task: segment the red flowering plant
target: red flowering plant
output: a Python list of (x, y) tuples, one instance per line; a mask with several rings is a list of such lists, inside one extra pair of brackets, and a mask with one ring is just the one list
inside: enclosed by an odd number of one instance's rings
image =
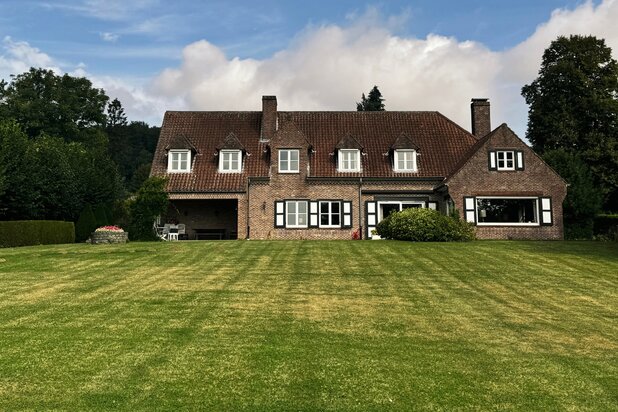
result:
[(113, 225), (108, 225), (110, 226), (104, 226), (100, 227), (95, 230), (97, 232), (123, 232), (125, 231), (121, 228), (117, 226)]

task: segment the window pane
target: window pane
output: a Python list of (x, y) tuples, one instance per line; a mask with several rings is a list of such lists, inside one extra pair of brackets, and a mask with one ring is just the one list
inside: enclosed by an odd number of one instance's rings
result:
[(178, 160), (173, 158), (172, 161), (172, 170), (178, 170)]
[(290, 153), (290, 158), (293, 162), (294, 161), (298, 162), (299, 156), (299, 151), (297, 150), (291, 150)]
[(306, 213), (307, 211), (307, 202), (298, 202), (298, 207), (299, 213)]
[(329, 215), (327, 214), (321, 214), (320, 219), (320, 225), (329, 225)]
[(287, 218), (287, 225), (291, 226), (295, 226), (296, 224), (296, 215), (293, 213), (288, 213)]
[(340, 217), (339, 213), (333, 213), (331, 216), (331, 224), (334, 225), (340, 225)]
[(288, 202), (287, 206), (288, 208), (288, 212), (291, 213), (296, 213), (296, 202)]
[(293, 158), (290, 162), (290, 165), (288, 170), (293, 171), (298, 171), (299, 167), (299, 165), (298, 160), (293, 160)]
[(283, 161), (287, 161), (288, 159), (288, 151), (286, 150), (281, 150), (280, 153), (280, 159)]
[(327, 202), (321, 202), (320, 205), (320, 212), (323, 213), (328, 213), (329, 209), (329, 203)]
[(332, 202), (331, 204), (330, 202), (331, 208), (331, 212), (334, 213), (339, 214), (340, 208), (340, 203), (338, 202)]

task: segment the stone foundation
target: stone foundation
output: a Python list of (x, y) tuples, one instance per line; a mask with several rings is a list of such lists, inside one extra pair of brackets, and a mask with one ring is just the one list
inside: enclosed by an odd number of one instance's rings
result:
[(98, 232), (93, 232), (90, 237), (89, 243), (94, 244), (105, 244), (126, 243), (128, 240), (128, 232), (109, 232), (102, 231)]

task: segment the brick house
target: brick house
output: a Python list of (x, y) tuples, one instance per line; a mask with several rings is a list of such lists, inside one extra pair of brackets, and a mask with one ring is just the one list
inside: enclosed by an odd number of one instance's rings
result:
[(491, 131), (489, 102), (485, 99), (473, 99), (471, 104), (472, 134), (437, 112), (280, 112), (275, 96), (264, 96), (262, 112), (166, 112), (153, 162), (151, 176), (167, 176), (170, 207), (166, 218), (185, 224), (187, 238), (318, 239), (351, 239), (355, 231), (367, 240), (378, 222), (390, 213), (410, 207), (427, 207), (449, 214), (454, 209), (475, 225), (478, 238), (562, 239), (563, 235), (562, 205), (567, 184), (504, 124)]

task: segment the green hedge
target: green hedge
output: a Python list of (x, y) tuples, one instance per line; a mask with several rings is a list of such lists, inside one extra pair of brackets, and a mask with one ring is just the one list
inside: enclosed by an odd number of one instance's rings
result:
[(446, 216), (434, 210), (422, 208), (410, 208), (402, 211), (393, 213), (379, 223), (376, 228), (377, 233), (383, 238), (400, 240), (441, 242), (450, 241), (466, 241), (473, 240), (475, 236), (474, 228), (468, 223), (458, 218)]
[(608, 240), (613, 240), (618, 241), (618, 214), (602, 214), (596, 216), (594, 220), (593, 231), (594, 234), (597, 239)]
[(38, 221), (0, 221), (0, 247), (10, 247), (49, 244), (75, 243), (75, 230), (73, 222), (55, 221), (40, 220)]

